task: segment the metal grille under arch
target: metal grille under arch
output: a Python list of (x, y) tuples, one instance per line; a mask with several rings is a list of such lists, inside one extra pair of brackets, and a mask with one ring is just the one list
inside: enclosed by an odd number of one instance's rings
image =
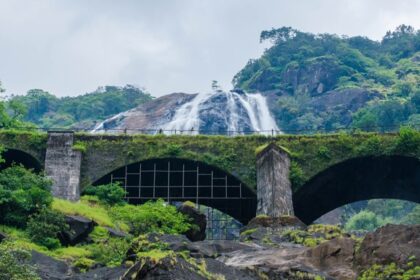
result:
[(166, 158), (164, 159), (153, 159), (127, 165), (116, 170), (106, 175), (94, 183), (93, 185), (105, 184), (111, 182), (119, 182), (123, 186), (127, 193), (126, 198), (129, 203), (136, 204), (140, 204), (150, 200), (155, 200), (161, 198), (171, 203), (173, 202), (192, 201), (199, 205), (203, 205), (217, 209), (229, 215), (245, 225), (256, 214), (256, 196), (254, 192), (233, 176), (217, 168), (201, 162), (176, 158)]

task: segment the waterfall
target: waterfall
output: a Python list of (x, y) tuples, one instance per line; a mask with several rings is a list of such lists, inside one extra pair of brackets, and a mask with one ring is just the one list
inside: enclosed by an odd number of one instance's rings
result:
[(199, 134), (199, 128), (200, 122), (199, 111), (200, 105), (210, 97), (212, 93), (199, 93), (193, 100), (182, 105), (176, 112), (172, 120), (163, 127), (163, 131), (168, 134), (172, 134), (176, 131), (190, 131), (191, 134)]
[(263, 134), (271, 134), (271, 131), (279, 132), (279, 129), (270, 113), (265, 97), (258, 93), (253, 94), (217, 91), (215, 92), (198, 94), (193, 100), (182, 105), (176, 112), (172, 120), (163, 127), (163, 132), (170, 134), (181, 131), (191, 134), (198, 134), (202, 121), (200, 118), (200, 113), (205, 102), (208, 102), (217, 95), (225, 95), (226, 101), (226, 105), (225, 120), (228, 131), (232, 134), (243, 134), (239, 131), (244, 131), (243, 123), (241, 128), (240, 118), (247, 117), (249, 120), (249, 126), (252, 131), (259, 132)]

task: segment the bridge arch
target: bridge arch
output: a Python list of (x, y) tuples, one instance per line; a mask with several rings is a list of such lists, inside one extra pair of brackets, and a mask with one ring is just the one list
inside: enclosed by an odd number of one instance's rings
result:
[(295, 213), (303, 222), (309, 224), (326, 213), (341, 206), (358, 201), (378, 198), (389, 199), (400, 199), (420, 203), (420, 161), (418, 158), (405, 156), (389, 155), (390, 156), (369, 156), (349, 159), (332, 166), (321, 172), (316, 175), (294, 193), (293, 197)]
[(106, 184), (112, 182), (120, 182), (127, 192), (126, 198), (129, 203), (140, 204), (148, 200), (154, 200), (160, 198), (172, 202), (192, 201), (198, 204), (217, 209), (229, 215), (244, 224), (254, 217), (256, 212), (256, 196), (255, 192), (234, 176), (224, 171), (217, 167), (209, 165), (203, 162), (171, 157), (173, 158), (161, 158), (149, 159), (126, 165), (112, 171), (94, 182), (92, 185), (97, 185)]
[(29, 153), (18, 149), (6, 149), (1, 155), (1, 156), (4, 160), (4, 162), (0, 164), (0, 169), (3, 169), (11, 166), (14, 164), (20, 164), (29, 169), (33, 169), (35, 172), (39, 173), (42, 169), (42, 165), (39, 161), (39, 160)]

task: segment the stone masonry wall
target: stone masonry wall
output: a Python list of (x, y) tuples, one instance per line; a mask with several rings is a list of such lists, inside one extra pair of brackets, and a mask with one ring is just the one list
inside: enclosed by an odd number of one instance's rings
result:
[(70, 200), (78, 200), (80, 196), (80, 173), (82, 154), (80, 151), (74, 151), (73, 148), (74, 134), (71, 132), (50, 132), (48, 135), (45, 163), (45, 173), (47, 177), (51, 178), (53, 182), (52, 191), (53, 196)]
[(285, 151), (274, 144), (271, 144), (259, 154), (257, 158), (257, 199), (258, 203), (257, 208), (257, 216), (262, 214), (274, 217), (279, 217), (283, 215), (294, 215), (293, 206), (291, 184), (289, 179), (290, 165), (290, 160), (289, 155)]

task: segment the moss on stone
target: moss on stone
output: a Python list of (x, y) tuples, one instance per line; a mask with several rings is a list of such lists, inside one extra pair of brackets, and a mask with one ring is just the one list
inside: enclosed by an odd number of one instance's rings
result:
[(389, 263), (391, 264), (383, 265), (375, 264), (363, 271), (357, 279), (360, 280), (365, 280), (388, 279), (399, 279), (403, 280), (420, 279), (420, 266), (415, 266), (412, 262), (405, 265), (399, 266), (395, 263)]
[[(402, 128), (399, 133), (388, 134), (366, 133), (347, 134), (343, 133), (318, 135), (280, 135), (275, 137), (257, 136), (259, 135), (233, 137), (202, 135), (195, 136), (179, 135), (95, 135), (83, 133), (75, 133), (76, 148), (83, 146), (84, 155), (82, 164), (94, 162), (101, 166), (99, 170), (83, 168), (82, 173), (82, 185), (86, 186), (107, 173), (131, 163), (152, 159), (173, 157), (198, 161), (217, 167), (236, 177), (249, 187), (255, 190), (256, 184), (255, 152), (263, 149), (272, 142), (289, 152), (292, 160), (291, 179), (295, 191), (312, 177), (322, 171), (331, 166), (348, 159), (365, 156), (396, 155), (402, 155), (420, 158), (420, 132), (407, 128)], [(0, 144), (7, 148), (15, 148), (29, 153), (42, 162), (44, 157), (47, 140), (47, 133), (26, 132), (11, 130), (0, 130)]]

